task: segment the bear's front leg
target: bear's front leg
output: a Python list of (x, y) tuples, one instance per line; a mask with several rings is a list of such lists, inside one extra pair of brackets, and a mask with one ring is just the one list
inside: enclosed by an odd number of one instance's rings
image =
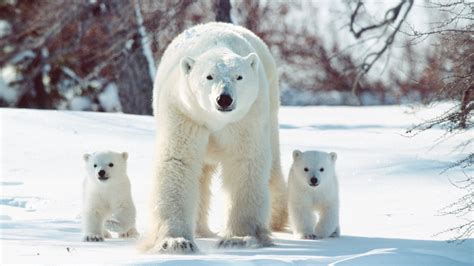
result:
[(305, 200), (303, 195), (298, 194), (296, 195), (290, 194), (289, 201), (289, 216), (292, 230), (294, 235), (301, 239), (316, 239), (317, 237), (315, 232), (315, 228), (316, 224), (315, 222), (316, 218), (312, 207), (309, 201)]
[(136, 211), (134, 205), (128, 205), (130, 206), (125, 206), (117, 210), (115, 214), (113, 215), (113, 219), (106, 221), (105, 225), (109, 230), (113, 231), (118, 232), (120, 238), (137, 238), (139, 235), (136, 229), (135, 225), (135, 221)]
[(318, 238), (337, 237), (340, 235), (339, 218), (339, 214), (337, 206), (322, 206), (319, 211), (319, 219), (316, 226), (316, 234)]
[(208, 211), (210, 203), (211, 193), (211, 187), (210, 189), (212, 174), (213, 176), (216, 166), (214, 165), (204, 165), (202, 173), (200, 179), (200, 199), (198, 217), (197, 222), (196, 233), (197, 237), (207, 238), (211, 237), (215, 237), (217, 235), (209, 229), (208, 224)]
[(198, 251), (194, 240), (194, 236), (199, 200), (199, 177), (202, 173), (203, 161), (209, 137), (207, 130), (188, 121), (179, 121), (180, 117), (174, 117), (179, 120), (166, 128), (160, 128), (157, 145), (158, 154), (152, 196), (152, 219), (150, 231), (145, 235), (148, 239), (143, 248), (153, 252), (164, 253), (190, 253)]
[(229, 156), (224, 160), (222, 166), (223, 172), (223, 188), (226, 190), (229, 201), (229, 207), (227, 221), (223, 239), (218, 242), (218, 247), (237, 247), (241, 246), (250, 247), (261, 247), (273, 245), (270, 235), (269, 227), (270, 205), (269, 187), (268, 184), (270, 172), (271, 160), (271, 155), (266, 153), (268, 150), (261, 146), (256, 141), (253, 143), (248, 143), (245, 145), (254, 145), (252, 150), (241, 152), (238, 151)]
[(83, 214), (83, 230), (84, 234), (83, 237), (83, 241), (90, 242), (100, 242), (104, 241), (104, 229), (103, 225), (104, 221), (104, 215), (100, 211), (94, 210), (92, 207), (91, 210), (85, 210)]

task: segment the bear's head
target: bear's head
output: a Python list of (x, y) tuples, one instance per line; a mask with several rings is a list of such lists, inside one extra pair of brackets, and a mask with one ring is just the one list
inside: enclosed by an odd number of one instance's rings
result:
[(319, 186), (324, 186), (330, 184), (334, 181), (335, 175), (335, 163), (337, 158), (337, 154), (333, 152), (328, 153), (319, 151), (310, 151), (302, 152), (296, 149), (293, 153), (293, 163), (292, 170), (297, 177), (297, 181), (305, 185), (315, 188)]
[(109, 151), (103, 151), (90, 154), (84, 154), (83, 157), (85, 161), (86, 165), (86, 169), (88, 177), (101, 183), (107, 183), (120, 181), (124, 178), (126, 178), (126, 161), (128, 157), (128, 153), (124, 152), (120, 153)]
[(221, 121), (225, 123), (234, 122), (242, 118), (248, 111), (256, 99), (259, 91), (259, 58), (255, 53), (251, 53), (246, 56), (241, 56), (228, 50), (212, 49), (195, 58), (189, 57), (184, 57), (180, 63), (182, 75), (186, 84), (184, 90), (180, 91), (180, 95), (185, 104), (197, 103), (198, 107), (206, 116), (207, 120)]

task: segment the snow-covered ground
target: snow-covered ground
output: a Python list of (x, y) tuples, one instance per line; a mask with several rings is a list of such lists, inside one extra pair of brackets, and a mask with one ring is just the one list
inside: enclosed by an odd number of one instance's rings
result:
[[(202, 253), (190, 256), (139, 254), (132, 240), (113, 239), (102, 243), (81, 243), (80, 215), (81, 203), (81, 184), (84, 173), (82, 153), (105, 149), (129, 152), (129, 174), (132, 184), (132, 191), (138, 211), (138, 228), (141, 233), (146, 229), (146, 208), (151, 175), (155, 126), (152, 117), (117, 114), (9, 109), (0, 109), (1, 145), (1, 182), (0, 215), (1, 263), (46, 263), (50, 264), (71, 263), (161, 263), (169, 265), (199, 265), (246, 264), (285, 265), (289, 264), (318, 265), (474, 265), (474, 242), (471, 238), (460, 245), (444, 242), (453, 235), (433, 235), (462, 222), (459, 218), (439, 215), (438, 211), (464, 193), (449, 182), (464, 178), (459, 169), (439, 174), (450, 163), (464, 155), (452, 150), (473, 132), (455, 136), (433, 146), (444, 131), (434, 129), (412, 138), (403, 135), (405, 129), (422, 118), (439, 112), (439, 108), (429, 109), (413, 114), (405, 107), (283, 107), (280, 113), (281, 146), (284, 171), (288, 173), (293, 149), (318, 149), (337, 152), (341, 195), (341, 220), (342, 236), (337, 239), (311, 240), (297, 240), (289, 233), (274, 233), (276, 246), (270, 248), (221, 250), (215, 248), (216, 239), (197, 239)], [(217, 231), (221, 228), (223, 219), (222, 194), (219, 190), (219, 176), (213, 182), (213, 199), (210, 218), (211, 228)], [(473, 149), (469, 146), (463, 153)]]

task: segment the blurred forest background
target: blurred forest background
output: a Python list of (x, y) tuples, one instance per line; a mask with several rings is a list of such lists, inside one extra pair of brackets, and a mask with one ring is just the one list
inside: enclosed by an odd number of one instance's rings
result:
[(254, 32), (268, 44), (278, 63), (281, 83), (281, 100), (283, 105), (366, 105), (422, 102), (426, 103), (436, 100), (453, 100), (459, 103), (464, 115), (464, 122), (459, 119), (458, 124), (465, 128), (466, 118), (471, 112), (473, 83), (472, 78), (474, 46), (473, 35), (474, 5), (472, 1), (456, 0), (452, 1), (402, 0), (392, 1), (296, 0), (292, 1), (246, 0), (81, 0), (0, 0), (0, 107), (10, 107), (108, 111), (118, 111), (137, 114), (151, 114), (152, 82), (162, 53), (176, 35), (193, 25), (210, 21), (225, 21), (244, 26)]

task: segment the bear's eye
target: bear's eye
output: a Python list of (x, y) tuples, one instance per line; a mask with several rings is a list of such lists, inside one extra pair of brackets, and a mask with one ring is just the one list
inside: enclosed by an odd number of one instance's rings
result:
[(324, 168), (320, 168), (319, 171), (322, 172), (324, 171)]
[(213, 79), (212, 75), (209, 75), (205, 78), (208, 80), (213, 80)]
[(242, 80), (243, 78), (243, 77), (239, 75), (238, 77), (237, 75), (237, 80)]
[(306, 172), (308, 172), (309, 169), (305, 167), (304, 170)]
[(109, 167), (113, 167), (115, 165), (113, 163), (109, 163)]
[(94, 164), (94, 168), (98, 167), (96, 166), (98, 165)]

